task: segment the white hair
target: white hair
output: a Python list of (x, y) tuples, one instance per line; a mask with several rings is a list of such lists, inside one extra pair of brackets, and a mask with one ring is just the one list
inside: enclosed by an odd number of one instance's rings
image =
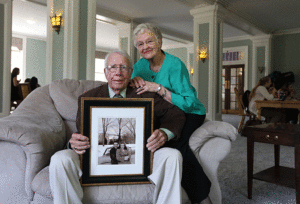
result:
[(134, 46), (137, 47), (136, 42), (136, 37), (140, 34), (144, 33), (145, 31), (149, 31), (153, 33), (154, 34), (157, 41), (160, 39), (162, 39), (162, 34), (159, 28), (156, 26), (152, 24), (148, 23), (142, 23), (144, 24), (139, 24), (134, 30), (133, 32)]
[(110, 55), (114, 54), (116, 53), (121, 55), (127, 59), (128, 59), (130, 69), (131, 67), (132, 69), (132, 62), (130, 57), (126, 51), (122, 50), (115, 50), (110, 52), (106, 55), (104, 63), (106, 68), (107, 66), (107, 61)]

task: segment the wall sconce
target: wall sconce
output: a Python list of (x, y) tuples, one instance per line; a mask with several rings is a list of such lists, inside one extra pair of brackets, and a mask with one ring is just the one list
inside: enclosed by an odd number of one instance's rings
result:
[(264, 69), (264, 67), (262, 66), (260, 67), (258, 67), (259, 72), (262, 73)]
[(57, 14), (59, 15), (53, 14), (55, 15), (51, 17), (50, 15), (51, 24), (53, 28), (57, 33), (58, 34), (59, 34), (61, 26), (62, 18), (61, 14)]
[(192, 67), (190, 70), (190, 75), (193, 75), (194, 71), (194, 69)]
[(207, 48), (202, 48), (200, 51), (199, 48), (197, 48), (197, 60), (201, 60), (204, 64), (206, 58), (207, 60), (208, 58)]

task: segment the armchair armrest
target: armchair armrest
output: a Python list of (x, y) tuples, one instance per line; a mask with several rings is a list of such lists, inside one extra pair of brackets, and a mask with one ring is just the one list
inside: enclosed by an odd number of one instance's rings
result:
[(235, 140), (238, 133), (236, 128), (230, 124), (226, 122), (216, 121), (207, 121), (193, 133), (189, 141), (189, 144), (194, 153), (196, 157), (199, 161), (204, 171), (212, 183), (210, 192), (209, 197), (211, 198), (212, 202), (217, 204), (222, 203), (222, 197), (217, 175), (217, 172), (219, 164), (229, 153), (231, 148), (231, 142)]
[(36, 174), (47, 165), (49, 164), (51, 156), (57, 151), (63, 148), (66, 142), (65, 126), (60, 116), (57, 112), (49, 95), (49, 86), (45, 86), (37, 89), (26, 97), (26, 98), (12, 114), (6, 117), (0, 119), (0, 140), (14, 143), (19, 145), (25, 153), (26, 157), (25, 187), (28, 195), (30, 194), (31, 186), (31, 182)]
[(195, 152), (199, 152), (202, 146), (209, 140), (216, 137), (220, 137), (228, 140), (233, 141), (236, 139), (238, 133), (236, 128), (230, 124), (226, 122), (218, 121), (206, 121), (202, 126), (195, 130), (191, 137), (189, 141), (190, 146)]

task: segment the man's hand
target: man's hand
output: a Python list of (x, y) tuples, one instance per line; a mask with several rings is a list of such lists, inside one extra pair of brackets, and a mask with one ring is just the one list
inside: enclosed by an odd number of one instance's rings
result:
[(81, 134), (77, 133), (73, 133), (72, 136), (72, 138), (70, 140), (71, 147), (76, 153), (80, 155), (85, 153), (86, 151), (86, 149), (90, 148), (90, 145), (89, 138)]
[(163, 146), (168, 139), (168, 138), (165, 132), (161, 130), (158, 129), (154, 131), (152, 135), (148, 138), (146, 147), (147, 147), (149, 151), (153, 152), (155, 151), (162, 146)]

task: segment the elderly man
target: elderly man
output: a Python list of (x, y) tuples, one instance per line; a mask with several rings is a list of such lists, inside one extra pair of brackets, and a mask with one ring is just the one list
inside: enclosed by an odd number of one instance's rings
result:
[[(170, 141), (178, 138), (185, 122), (185, 115), (180, 109), (162, 99), (158, 94), (152, 93), (146, 93), (139, 95), (136, 94), (136, 89), (128, 86), (132, 72), (132, 68), (129, 56), (124, 51), (115, 51), (106, 55), (105, 64), (105, 75), (108, 83), (88, 91), (79, 97), (79, 104), (77, 116), (77, 129), (79, 130), (80, 125), (81, 109), (80, 104), (81, 97), (108, 97), (112, 98), (116, 97), (133, 98), (154, 98), (154, 133), (148, 138), (146, 147), (150, 151), (154, 152), (153, 168), (153, 172), (148, 178), (156, 186), (154, 194), (153, 203), (166, 204), (168, 203), (177, 204), (181, 203), (181, 185), (182, 163), (182, 157), (179, 151), (172, 148), (164, 147)], [(89, 139), (85, 136), (78, 133), (73, 133), (69, 142), (72, 149), (63, 150), (56, 153), (52, 156), (50, 164), (50, 185), (54, 199), (54, 204), (65, 204), (67, 203), (78, 204), (82, 203), (83, 193), (79, 180), (82, 174), (80, 167), (80, 160), (78, 155), (85, 153), (90, 146)]]

